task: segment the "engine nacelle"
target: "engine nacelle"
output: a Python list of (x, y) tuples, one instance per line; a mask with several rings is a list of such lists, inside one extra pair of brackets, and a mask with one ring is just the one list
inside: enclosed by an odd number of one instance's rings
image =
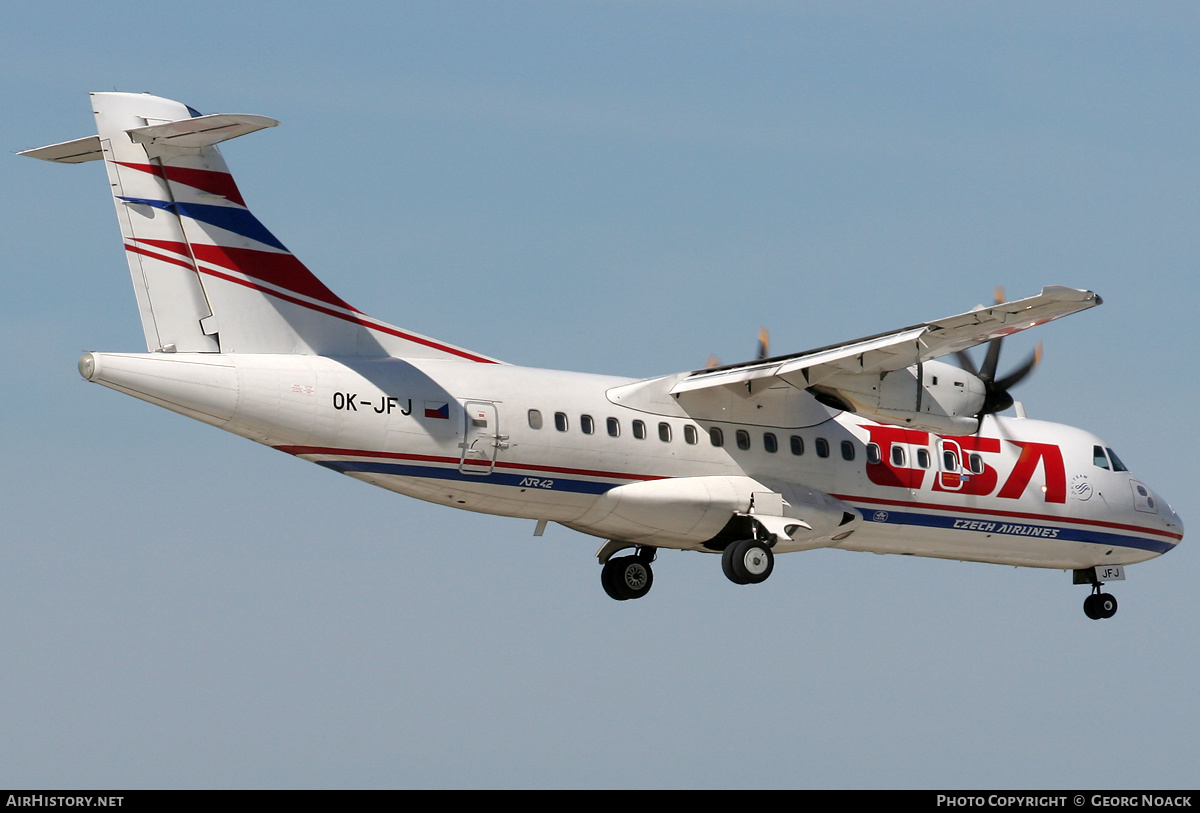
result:
[(957, 366), (935, 360), (903, 369), (877, 375), (861, 374), (837, 374), (823, 379), (808, 389), (816, 398), (827, 406), (851, 412), (881, 423), (922, 429), (939, 434), (968, 435), (977, 431), (986, 393), (985, 384), (981, 379)]

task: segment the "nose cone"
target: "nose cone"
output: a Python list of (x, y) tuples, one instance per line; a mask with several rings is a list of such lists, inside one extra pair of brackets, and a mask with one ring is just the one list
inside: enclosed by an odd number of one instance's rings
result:
[(1178, 514), (1168, 504), (1165, 518), (1168, 528), (1179, 534), (1181, 540), (1184, 533), (1184, 525)]
[(1158, 517), (1171, 540), (1171, 550), (1181, 541), (1184, 534), (1184, 525), (1182, 520), (1166, 500), (1161, 497), (1157, 492), (1152, 492), (1153, 498), (1156, 502)]

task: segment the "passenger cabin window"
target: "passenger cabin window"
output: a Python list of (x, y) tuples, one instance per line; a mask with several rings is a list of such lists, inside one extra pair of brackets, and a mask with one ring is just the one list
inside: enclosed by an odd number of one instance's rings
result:
[(750, 447), (750, 437), (748, 431), (740, 429), (736, 431), (736, 441), (737, 445), (740, 450), (748, 450)]
[(906, 456), (906, 451), (904, 447), (899, 445), (893, 445), (891, 448), (891, 461), (894, 466), (901, 467), (906, 467), (907, 463)]
[(696, 427), (693, 425), (689, 424), (684, 426), (684, 438), (686, 443), (690, 445), (696, 445), (698, 442), (698, 433)]
[(772, 433), (768, 432), (763, 434), (763, 442), (764, 448), (768, 453), (775, 454), (778, 450), (778, 444), (776, 436)]
[[(874, 443), (868, 443), (865, 450), (867, 462), (870, 464), (879, 464), (882, 460), (881, 450), (878, 444)], [(893, 462), (895, 458), (894, 451), (896, 447), (893, 447)]]
[(591, 415), (581, 415), (580, 424), (581, 431), (585, 434), (590, 435), (594, 433), (594, 421)]
[(665, 422), (660, 422), (658, 426), (658, 434), (661, 441), (666, 442), (670, 442), (672, 434), (670, 425)]
[(851, 441), (845, 440), (840, 443), (841, 454), (844, 460), (849, 461), (853, 461), (856, 455), (855, 444)]
[(924, 448), (921, 448), (917, 450), (916, 456), (917, 464), (921, 469), (929, 469), (931, 464), (931, 457), (928, 449)]
[(953, 450), (947, 449), (943, 451), (943, 467), (945, 472), (954, 472), (958, 471), (958, 459)]
[(612, 437), (619, 437), (620, 433), (620, 427), (619, 420), (615, 418), (609, 417), (606, 421), (608, 435)]
[(561, 432), (566, 432), (569, 428), (567, 415), (562, 412), (555, 412), (555, 428)]
[(815, 441), (815, 446), (818, 457), (823, 458), (828, 458), (830, 453), (828, 441), (823, 438), (817, 438)]
[(792, 435), (790, 438), (790, 446), (792, 455), (800, 456), (804, 454), (805, 448), (803, 438), (797, 435)]
[(984, 466), (981, 455), (975, 453), (969, 454), (969, 461), (970, 469), (972, 474), (982, 474), (984, 471)]
[(634, 439), (643, 440), (646, 438), (646, 430), (645, 423), (640, 420), (634, 420), (632, 424), (633, 433)]
[(531, 428), (537, 430), (541, 429), (543, 425), (543, 420), (540, 411), (536, 409), (530, 409), (528, 412), (528, 423)]
[(722, 447), (724, 442), (723, 435), (723, 431), (718, 427), (713, 427), (709, 429), (709, 434), (711, 445), (715, 447)]

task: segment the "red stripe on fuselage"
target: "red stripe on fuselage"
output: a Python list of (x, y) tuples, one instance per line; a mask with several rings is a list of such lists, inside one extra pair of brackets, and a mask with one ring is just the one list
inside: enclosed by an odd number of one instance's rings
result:
[[(1022, 519), (1070, 525), (1099, 527), (1145, 534), (1180, 541), (1183, 535), (1146, 527), (1112, 522), (1025, 512), (1019, 512), (886, 499), (840, 494), (831, 494), (836, 498), (851, 504), (869, 504), (911, 509), (944, 511), (951, 514), (960, 513)], [(451, 457), (312, 446), (274, 446), (278, 450), (295, 456), (320, 455), (403, 460), (457, 465), (461, 462), (459, 458)], [(497, 461), (495, 465), (501, 468), (634, 481), (648, 481), (673, 478), (668, 476), (580, 469), (556, 466), (525, 464), (507, 461)]]

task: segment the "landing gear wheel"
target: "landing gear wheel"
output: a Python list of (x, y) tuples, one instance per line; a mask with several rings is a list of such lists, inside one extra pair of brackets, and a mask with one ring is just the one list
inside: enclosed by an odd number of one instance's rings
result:
[(606, 594), (611, 598), (618, 601), (623, 601), (628, 598), (618, 590), (616, 569), (615, 564), (619, 559), (610, 559), (603, 567), (601, 575), (602, 586)]
[(731, 582), (741, 585), (747, 583), (739, 574), (737, 570), (734, 566), (734, 556), (739, 543), (736, 542), (728, 544), (722, 554), (722, 568), (725, 575)]
[(765, 581), (773, 571), (774, 559), (773, 553), (767, 543), (752, 538), (735, 542), (728, 546), (722, 556), (722, 566), (726, 576), (736, 584), (756, 584)]
[(612, 559), (604, 565), (601, 576), (602, 585), (606, 593), (612, 598), (619, 601), (641, 598), (649, 591), (653, 583), (653, 573), (649, 563), (636, 556), (625, 556)]
[(1117, 600), (1109, 593), (1093, 593), (1086, 598), (1084, 604), (1084, 612), (1090, 619), (1097, 620), (1110, 618), (1114, 616), (1117, 610)]

